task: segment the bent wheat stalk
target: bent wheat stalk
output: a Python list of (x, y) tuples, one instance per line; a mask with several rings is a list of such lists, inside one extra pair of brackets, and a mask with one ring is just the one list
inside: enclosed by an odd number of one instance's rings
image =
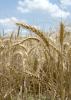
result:
[(52, 40), (47, 38), (47, 36), (46, 38), (44, 32), (43, 32), (40, 30), (32, 26), (22, 23), (19, 22), (15, 24), (17, 25), (29, 30), (29, 31), (33, 32), (37, 35), (43, 40), (47, 47), (51, 46), (59, 55), (60, 53), (60, 52), (56, 47), (49, 43), (49, 39), (51, 42)]

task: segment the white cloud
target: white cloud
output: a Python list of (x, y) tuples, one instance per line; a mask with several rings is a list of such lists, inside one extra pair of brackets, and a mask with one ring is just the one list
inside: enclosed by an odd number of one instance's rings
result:
[(58, 5), (54, 4), (53, 4), (48, 0), (19, 0), (17, 9), (23, 13), (28, 12), (34, 10), (42, 10), (50, 13), (52, 15), (50, 16), (57, 17), (61, 17), (65, 18), (69, 16), (71, 14), (69, 12), (65, 11), (60, 8), (59, 7)]
[(22, 12), (22, 13), (29, 12), (29, 9), (22, 9), (24, 8), (20, 6), (16, 8), (18, 9), (18, 10)]
[(18, 19), (15, 17), (10, 17), (12, 18), (8, 18), (0, 19), (0, 24), (4, 30), (5, 33), (8, 33), (13, 31), (17, 28), (15, 24), (16, 21), (17, 23)]
[(28, 22), (26, 20), (18, 19), (15, 17), (10, 17), (12, 18), (8, 18), (0, 19), (0, 25), (3, 31), (4, 28), (4, 32), (7, 33), (17, 30), (18, 27), (17, 27), (15, 23), (18, 22), (24, 22), (22, 23), (26, 22), (24, 23)]
[(0, 19), (0, 24), (8, 25), (11, 24), (15, 24), (13, 23), (18, 21), (18, 19), (14, 17), (13, 17), (10, 18)]
[(67, 6), (71, 6), (71, 0), (60, 0), (61, 4)]

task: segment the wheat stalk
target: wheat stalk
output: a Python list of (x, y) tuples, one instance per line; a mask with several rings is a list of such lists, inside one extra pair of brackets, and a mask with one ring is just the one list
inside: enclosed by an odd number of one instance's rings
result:
[(18, 22), (18, 23), (15, 24), (18, 25), (26, 29), (28, 29), (28, 30), (33, 32), (39, 36), (44, 42), (49, 49), (49, 45), (50, 46), (60, 55), (60, 51), (53, 45), (50, 43), (48, 42), (51, 41), (53, 42), (51, 43), (55, 43), (49, 38), (49, 40), (46, 36), (45, 38), (45, 33), (34, 27), (23, 23)]
[(64, 37), (64, 25), (61, 21), (60, 28), (60, 41), (61, 47), (63, 45)]

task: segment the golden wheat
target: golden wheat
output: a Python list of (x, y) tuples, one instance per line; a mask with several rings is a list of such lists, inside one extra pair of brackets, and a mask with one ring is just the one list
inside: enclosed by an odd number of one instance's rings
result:
[[(60, 34), (58, 38), (58, 41), (55, 42), (48, 37), (48, 35), (46, 38), (45, 32), (43, 32), (40, 30), (32, 26), (22, 23), (16, 23), (19, 27), (17, 36), (14, 40), (13, 33), (12, 33), (10, 39), (4, 38), (0, 38), (0, 100), (71, 100), (71, 78), (70, 80), (71, 74), (71, 53), (70, 44), (66, 49), (64, 42), (64, 34), (65, 32), (63, 23), (60, 24)], [(22, 27), (29, 30), (29, 31), (33, 32), (39, 36), (38, 38), (37, 36), (31, 37), (31, 36), (25, 39), (23, 37), (22, 41), (20, 36), (19, 38), (19, 35), (20, 27)], [(57, 45), (57, 43), (60, 44), (61, 48), (60, 46), (61, 50)], [(66, 68), (64, 71), (63, 68)], [(60, 39), (60, 42), (59, 40)]]

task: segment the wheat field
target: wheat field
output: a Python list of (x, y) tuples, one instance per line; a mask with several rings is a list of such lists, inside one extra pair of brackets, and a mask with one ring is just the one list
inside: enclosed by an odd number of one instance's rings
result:
[(19, 29), (17, 36), (14, 38), (12, 33), (11, 36), (7, 38), (0, 37), (0, 100), (71, 100), (71, 40), (70, 42), (71, 37), (70, 32), (66, 32), (64, 24), (61, 21), (60, 26), (60, 28), (58, 33), (54, 40), (50, 38), (50, 37), (40, 30), (34, 27), (27, 24), (22, 23), (18, 22), (16, 25), (22, 28), (34, 33), (35, 34), (32, 38), (32, 36), (24, 38), (20, 37), (19, 36)]

